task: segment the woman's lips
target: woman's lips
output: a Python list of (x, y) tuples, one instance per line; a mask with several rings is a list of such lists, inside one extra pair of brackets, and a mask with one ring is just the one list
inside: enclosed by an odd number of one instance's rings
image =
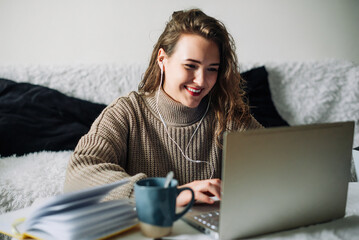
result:
[(199, 96), (201, 92), (203, 89), (194, 88), (187, 86), (185, 86), (185, 88), (187, 91), (189, 93), (193, 96)]

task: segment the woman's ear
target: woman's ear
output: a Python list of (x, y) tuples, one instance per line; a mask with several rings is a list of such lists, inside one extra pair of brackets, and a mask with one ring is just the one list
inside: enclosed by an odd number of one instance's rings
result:
[(157, 61), (158, 64), (160, 68), (163, 67), (164, 69), (164, 61), (167, 57), (167, 56), (163, 48), (160, 48), (158, 52)]

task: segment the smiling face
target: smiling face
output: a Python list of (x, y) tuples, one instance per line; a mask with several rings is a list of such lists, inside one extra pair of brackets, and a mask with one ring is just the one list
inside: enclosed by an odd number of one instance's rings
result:
[(220, 54), (217, 44), (198, 35), (192, 34), (183, 34), (178, 41), (172, 56), (167, 56), (164, 50), (160, 48), (158, 55), (158, 63), (163, 62), (165, 75), (163, 86), (164, 91), (174, 100), (188, 107), (193, 108), (197, 107), (203, 98), (208, 94), (215, 84), (217, 80), (218, 72), (220, 61)]

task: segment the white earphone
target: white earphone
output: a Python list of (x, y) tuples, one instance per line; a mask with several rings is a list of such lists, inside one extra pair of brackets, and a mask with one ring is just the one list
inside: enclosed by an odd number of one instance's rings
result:
[(178, 144), (170, 135), (168, 131), (167, 126), (160, 112), (158, 107), (159, 95), (163, 81), (163, 59), (161, 59), (160, 62), (161, 75), (159, 87), (157, 94), (156, 101), (156, 109), (159, 115), (161, 121), (168, 136), (175, 145), (177, 146), (181, 153), (184, 158), (188, 161), (195, 163), (204, 163), (209, 164), (212, 171), (211, 174), (210, 179), (212, 179), (214, 172), (214, 167), (208, 162), (200, 160), (194, 160), (192, 159), (186, 154), (188, 147), (202, 122), (208, 111), (210, 105), (211, 99), (211, 94), (210, 96), (206, 110), (194, 132), (191, 137), (186, 147), (185, 151), (183, 151), (181, 147)]

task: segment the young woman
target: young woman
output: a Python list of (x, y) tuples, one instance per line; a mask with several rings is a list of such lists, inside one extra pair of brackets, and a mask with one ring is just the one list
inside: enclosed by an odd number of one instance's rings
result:
[[(150, 62), (137, 92), (132, 92), (126, 97), (119, 97), (103, 111), (93, 124), (88, 134), (81, 138), (71, 158), (66, 174), (65, 191), (69, 191), (116, 181), (125, 178), (130, 178), (130, 183), (112, 192), (107, 199), (130, 198), (134, 196), (133, 186), (136, 181), (148, 177), (163, 177), (172, 170), (180, 185), (190, 187), (194, 190), (196, 200), (212, 204), (211, 194), (220, 198), (221, 183), (222, 136), (225, 131), (243, 131), (262, 126), (249, 114), (249, 109), (244, 100), (243, 82), (239, 74), (234, 42), (222, 23), (197, 9), (191, 10), (174, 12), (165, 29), (154, 48)], [(177, 206), (188, 204), (191, 195), (185, 191), (177, 197)]]

